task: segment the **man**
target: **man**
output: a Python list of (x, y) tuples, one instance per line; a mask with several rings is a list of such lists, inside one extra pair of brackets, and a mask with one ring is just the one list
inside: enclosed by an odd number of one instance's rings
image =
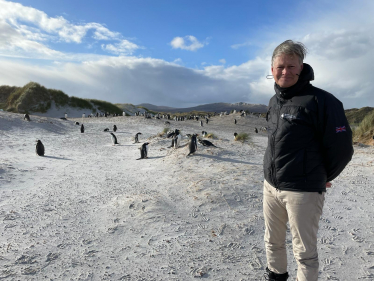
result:
[(353, 152), (351, 131), (345, 115), (342, 103), (331, 94), (311, 85), (310, 81), (314, 80), (314, 73), (310, 65), (303, 63), (306, 52), (305, 46), (301, 43), (288, 40), (278, 46), (273, 52), (271, 69), (275, 82), (275, 94), (270, 100), (267, 113), (268, 131), (268, 145), (264, 158), (264, 194), (263, 203), (265, 223), (265, 234), (264, 238), (267, 258), (266, 280), (274, 280), (281, 281), (288, 279), (286, 249), (285, 240), (288, 221), (292, 235), (293, 253), (298, 265), (297, 281), (314, 281), (318, 279), (318, 264), (317, 241), (318, 224), (323, 209), (326, 187), (331, 187), (331, 181), (339, 175), (351, 159)]

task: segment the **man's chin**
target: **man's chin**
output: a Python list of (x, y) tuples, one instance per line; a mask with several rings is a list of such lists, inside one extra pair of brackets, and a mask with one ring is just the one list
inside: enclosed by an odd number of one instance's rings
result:
[(278, 85), (282, 88), (287, 88), (293, 86), (295, 83), (296, 85), (296, 83), (289, 81), (286, 82), (278, 81), (279, 82)]

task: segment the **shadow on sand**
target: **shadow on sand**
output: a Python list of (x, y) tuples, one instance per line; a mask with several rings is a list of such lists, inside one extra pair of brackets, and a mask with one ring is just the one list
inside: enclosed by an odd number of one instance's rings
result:
[(63, 158), (59, 157), (51, 156), (44, 155), (45, 158), (48, 158), (60, 160), (71, 160), (73, 159)]
[(206, 157), (207, 158), (214, 159), (220, 161), (224, 161), (234, 163), (244, 164), (255, 165), (262, 166), (262, 164), (248, 162), (232, 159), (228, 158), (224, 158), (216, 156), (206, 155), (200, 154), (196, 154), (196, 156)]
[(135, 159), (138, 160), (143, 160), (154, 159), (163, 158), (166, 156), (157, 156), (155, 157), (149, 157), (145, 159), (140, 159), (142, 158)]

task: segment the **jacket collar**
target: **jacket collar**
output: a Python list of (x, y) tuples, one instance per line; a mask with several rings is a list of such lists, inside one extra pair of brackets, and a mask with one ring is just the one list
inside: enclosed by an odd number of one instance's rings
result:
[(314, 73), (312, 68), (309, 64), (303, 63), (303, 69), (296, 84), (292, 86), (287, 88), (283, 88), (278, 85), (278, 84), (274, 83), (274, 87), (276, 94), (278, 98), (286, 99), (290, 99), (298, 94), (301, 89), (311, 81), (314, 80)]

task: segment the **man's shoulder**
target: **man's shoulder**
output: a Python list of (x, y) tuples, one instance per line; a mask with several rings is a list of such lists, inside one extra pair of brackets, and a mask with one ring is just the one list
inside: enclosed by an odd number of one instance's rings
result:
[(335, 102), (341, 103), (341, 101), (337, 99), (334, 95), (320, 88), (316, 87), (311, 84), (310, 85), (308, 93), (314, 95), (318, 101), (329, 103), (337, 103)]

